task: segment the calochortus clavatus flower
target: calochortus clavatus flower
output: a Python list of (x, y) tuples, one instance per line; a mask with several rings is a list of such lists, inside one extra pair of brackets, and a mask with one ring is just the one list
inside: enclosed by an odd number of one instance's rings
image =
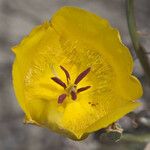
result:
[(140, 104), (134, 101), (142, 95), (142, 88), (140, 82), (132, 75), (133, 65), (133, 61), (129, 51), (122, 43), (118, 31), (110, 26), (108, 21), (89, 12), (79, 8), (73, 7), (63, 7), (54, 14), (51, 20), (44, 23), (34, 28), (30, 34), (23, 39), (21, 43), (12, 49), (16, 56), (13, 66), (13, 83), (16, 95), (17, 98), (25, 114), (25, 122), (49, 128), (59, 133), (62, 133), (73, 139), (81, 139), (90, 133), (106, 127), (108, 126), (139, 106)]

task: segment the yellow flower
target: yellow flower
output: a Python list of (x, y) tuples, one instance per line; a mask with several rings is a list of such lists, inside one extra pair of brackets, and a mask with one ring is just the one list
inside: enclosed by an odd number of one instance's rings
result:
[(134, 101), (142, 95), (142, 88), (140, 82), (131, 74), (133, 69), (133, 61), (129, 51), (122, 43), (118, 31), (109, 25), (108, 21), (89, 12), (75, 7), (63, 7), (53, 16), (50, 22), (46, 22), (41, 25), (36, 27), (20, 44), (13, 48), (13, 50), (16, 56), (13, 66), (13, 82), (16, 96), (26, 116), (26, 123), (32, 123), (40, 126), (49, 128), (57, 132), (65, 134), (70, 137), (76, 139), (80, 139), (92, 132), (106, 127), (120, 118), (140, 105), (137, 101)]

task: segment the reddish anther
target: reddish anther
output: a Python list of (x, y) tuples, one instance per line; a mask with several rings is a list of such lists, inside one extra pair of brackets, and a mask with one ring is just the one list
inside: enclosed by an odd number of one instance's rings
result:
[(74, 84), (78, 84), (90, 71), (92, 69), (90, 67), (84, 71), (80, 74), (79, 74), (74, 83)]
[(91, 86), (87, 86), (85, 87), (79, 88), (77, 91), (77, 93), (79, 93), (89, 89), (90, 87), (91, 89)]
[(51, 79), (58, 84), (65, 88), (66, 88), (66, 84), (58, 78), (56, 77), (52, 77)]
[(58, 103), (63, 103), (63, 102), (65, 99), (67, 95), (65, 94), (63, 94), (59, 96), (58, 99)]
[(71, 90), (71, 94), (72, 100), (76, 100), (77, 98), (76, 92), (72, 91)]
[[(77, 94), (84, 91), (89, 89), (90, 88), (92, 87), (90, 86), (88, 86), (82, 87), (78, 89), (77, 88), (77, 85), (90, 71), (91, 69), (91, 67), (88, 68), (78, 75), (77, 79), (76, 77), (73, 87), (71, 84), (70, 86), (70, 75), (68, 71), (62, 66), (59, 67), (63, 70), (63, 71), (65, 74), (67, 80), (67, 84), (62, 81), (62, 80), (57, 77), (52, 77), (51, 79), (56, 83), (63, 87), (65, 90), (66, 94), (64, 93), (60, 95), (59, 95), (58, 99), (58, 103), (60, 104), (63, 103), (63, 102), (66, 98), (67, 96), (71, 95), (72, 100), (76, 100), (77, 98)], [(77, 90), (76, 92), (76, 88)], [(71, 93), (70, 91), (71, 89)]]
[(67, 80), (67, 83), (70, 78), (70, 75), (68, 71), (62, 66), (59, 67), (64, 71), (64, 72), (66, 76)]

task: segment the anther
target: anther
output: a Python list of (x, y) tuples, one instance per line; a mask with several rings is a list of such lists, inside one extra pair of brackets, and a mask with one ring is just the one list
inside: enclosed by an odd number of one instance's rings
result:
[(63, 103), (63, 102), (65, 99), (67, 95), (65, 94), (63, 94), (59, 96), (58, 99), (58, 103)]
[[(92, 87), (90, 86), (88, 86), (82, 87), (78, 89), (77, 88), (77, 84), (90, 72), (91, 68), (91, 67), (88, 68), (78, 75), (78, 76), (75, 80), (74, 85), (71, 85), (69, 84), (70, 76), (69, 72), (62, 66), (59, 67), (62, 69), (65, 74), (67, 81), (68, 84), (65, 84), (62, 80), (57, 77), (52, 77), (51, 79), (56, 83), (63, 87), (67, 93), (65, 93), (61, 94), (58, 98), (58, 102), (59, 104), (63, 103), (63, 102), (66, 98), (68, 95), (69, 93), (71, 96), (72, 100), (76, 100), (77, 98), (77, 94), (84, 91), (89, 89), (90, 88)], [(69, 86), (68, 88), (66, 87)]]
[(72, 100), (76, 100), (77, 98), (76, 92), (75, 91), (71, 91), (71, 94)]
[(77, 84), (90, 72), (91, 68), (90, 66), (89, 68), (84, 71), (80, 74), (79, 74), (74, 83), (75, 84)]
[(84, 87), (77, 89), (77, 93), (79, 93), (89, 89), (90, 87), (91, 89), (91, 86), (87, 86), (85, 87)]
[(58, 78), (56, 77), (52, 77), (51, 79), (55, 82), (60, 85), (65, 89), (67, 87), (65, 83)]
[(64, 71), (64, 72), (66, 76), (67, 81), (68, 83), (70, 79), (70, 75), (68, 71), (62, 66), (59, 67)]

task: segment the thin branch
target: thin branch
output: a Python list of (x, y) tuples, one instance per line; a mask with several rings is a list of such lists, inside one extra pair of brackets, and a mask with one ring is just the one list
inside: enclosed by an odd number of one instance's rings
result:
[(124, 133), (122, 136), (121, 140), (131, 142), (135, 142), (146, 143), (150, 141), (150, 134), (141, 134), (139, 135), (127, 134)]
[(128, 25), (129, 31), (131, 38), (134, 48), (135, 51), (137, 56), (138, 57), (141, 64), (143, 68), (149, 82), (150, 85), (150, 64), (149, 64), (147, 55), (145, 54), (145, 50), (143, 46), (141, 45), (139, 41), (139, 37), (137, 32), (135, 19), (134, 14), (134, 0), (126, 0), (126, 12)]

